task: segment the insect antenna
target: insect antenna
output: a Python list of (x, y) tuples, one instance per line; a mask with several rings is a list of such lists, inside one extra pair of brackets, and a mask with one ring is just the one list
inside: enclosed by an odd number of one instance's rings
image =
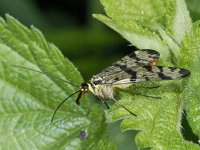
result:
[(62, 79), (54, 76), (50, 74), (45, 72), (46, 73), (40, 72), (42, 71), (35, 70), (31, 68), (29, 68), (22, 66), (15, 65), (11, 65), (11, 66), (20, 68), (30, 70), (38, 73), (47, 75), (49, 77), (57, 80), (62, 81), (76, 87), (80, 87), (79, 86), (72, 83), (68, 81)]
[(62, 105), (63, 104), (72, 96), (81, 91), (79, 90), (75, 92), (70, 95), (61, 102), (57, 107), (52, 116), (50, 124), (51, 125), (53, 121), (55, 115), (58, 110)]

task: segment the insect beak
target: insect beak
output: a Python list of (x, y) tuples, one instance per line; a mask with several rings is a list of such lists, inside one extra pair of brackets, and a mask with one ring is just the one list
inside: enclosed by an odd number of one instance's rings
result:
[(83, 94), (83, 91), (80, 90), (80, 92), (76, 100), (76, 104), (80, 106), (80, 99)]
[(80, 99), (83, 94), (87, 92), (88, 92), (88, 84), (86, 83), (82, 83), (81, 86), (79, 94), (76, 100), (76, 104), (79, 105), (80, 105)]

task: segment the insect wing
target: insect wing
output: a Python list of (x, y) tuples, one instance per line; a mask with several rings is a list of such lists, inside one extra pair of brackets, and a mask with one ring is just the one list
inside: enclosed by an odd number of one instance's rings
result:
[[(116, 62), (102, 71), (102, 72), (94, 76), (91, 80), (92, 83), (96, 85), (97, 84), (112, 84), (113, 86), (122, 87), (126, 87), (138, 82), (152, 81), (163, 80), (171, 80), (185, 77), (189, 75), (190, 74), (189, 70), (184, 69), (180, 69), (173, 67), (169, 67), (155, 66), (155, 64), (151, 63), (157, 61), (159, 57), (159, 53), (153, 50), (139, 50), (124, 57), (120, 60)], [(126, 84), (126, 86), (123, 85)]]
[[(151, 65), (155, 65), (158, 60), (160, 56), (160, 55), (157, 51), (149, 49), (142, 49), (144, 50), (139, 50), (134, 52), (130, 54), (129, 55), (122, 58), (122, 61), (119, 61), (118, 65), (119, 64), (123, 64), (123, 62), (125, 62), (124, 65), (126, 64), (126, 60), (127, 57), (129, 58), (127, 60), (131, 63), (127, 63), (128, 64), (131, 66), (138, 66)], [(155, 62), (155, 64), (152, 63)]]
[(138, 50), (124, 57), (118, 61), (114, 63), (110, 66), (106, 68), (100, 73), (94, 76), (93, 77), (91, 80), (92, 83), (97, 84), (111, 84), (115, 82), (119, 81), (123, 79), (124, 80), (125, 78), (130, 80), (130, 78), (132, 75), (132, 73), (136, 73), (138, 69), (141, 66), (150, 66), (155, 65), (160, 56), (160, 54), (156, 51), (148, 49), (143, 49), (145, 50)]
[[(174, 67), (170, 67), (154, 66), (141, 66), (136, 69), (138, 70), (133, 69), (125, 70), (124, 73), (124, 77), (119, 80), (111, 84), (113, 85), (128, 84), (140, 82), (150, 81), (167, 80), (171, 80), (185, 77), (189, 75), (190, 74), (189, 70), (183, 69), (179, 69)], [(118, 76), (117, 74), (116, 76)]]

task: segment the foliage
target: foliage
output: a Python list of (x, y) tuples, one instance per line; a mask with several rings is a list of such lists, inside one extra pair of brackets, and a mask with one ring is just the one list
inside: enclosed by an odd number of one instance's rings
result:
[[(74, 97), (70, 98), (57, 113), (52, 124), (50, 126), (50, 121), (53, 113), (60, 102), (77, 89), (71, 85), (52, 78), (49, 74), (58, 77), (75, 84), (79, 84), (82, 82), (82, 78), (77, 70), (69, 60), (63, 57), (57, 47), (52, 44), (47, 42), (40, 31), (32, 26), (30, 30), (24, 26), (7, 14), (6, 21), (2, 18), (0, 18), (0, 58), (1, 62), (0, 69), (0, 117), (1, 121), (0, 126), (0, 131), (1, 135), (0, 142), (0, 149), (8, 149), (12, 150), (23, 149), (84, 149), (114, 149), (113, 145), (109, 143), (104, 114), (102, 110), (95, 106), (89, 109), (88, 100), (85, 98), (82, 99), (82, 107), (77, 106), (73, 101)], [(45, 73), (47, 74), (42, 74), (21, 68), (14, 67), (13, 65), (18, 65), (34, 69)]]
[(93, 16), (95, 17), (103, 22), (113, 29), (117, 31), (133, 45), (139, 48), (147, 48), (154, 49), (158, 50), (161, 54), (161, 58), (164, 60), (168, 60), (170, 56), (170, 50), (174, 54), (174, 58), (178, 58), (180, 51), (179, 44), (180, 44), (185, 34), (190, 31), (192, 24), (185, 4), (183, 0), (176, 0), (178, 1), (172, 0), (168, 1), (164, 0), (160, 1), (160, 0), (153, 1), (149, 0), (146, 0), (142, 2), (138, 0), (131, 1), (131, 0), (122, 1), (122, 0), (116, 2), (109, 0), (101, 0), (102, 4), (103, 4), (108, 17), (100, 14)]
[[(0, 131), (1, 135), (0, 142), (0, 149), (114, 149), (114, 147), (108, 140), (108, 135), (103, 111), (99, 108), (95, 106), (89, 107), (88, 99), (82, 96), (81, 107), (76, 106), (74, 102), (75, 97), (70, 98), (61, 108), (56, 115), (53, 124), (49, 125), (53, 113), (60, 102), (70, 94), (77, 90), (73, 86), (61, 82), (52, 78), (49, 74), (61, 78), (78, 85), (83, 81), (81, 75), (73, 65), (60, 52), (57, 47), (52, 44), (47, 42), (40, 31), (33, 26), (29, 29), (25, 27), (10, 16), (6, 15), (6, 20), (0, 18), (0, 92)], [(199, 53), (199, 22), (192, 24), (185, 2), (182, 0), (158, 0), (154, 1), (146, 0), (142, 2), (138, 0), (101, 0), (106, 12), (107, 16), (98, 14), (94, 16), (122, 35), (128, 41), (139, 48), (151, 48), (161, 52), (161, 64), (166, 66), (173, 64), (178, 67), (188, 68), (191, 72), (190, 78), (175, 81), (155, 82), (138, 84), (129, 89), (129, 93), (125, 92), (121, 92), (118, 98), (120, 103), (138, 115), (136, 117), (132, 116), (125, 110), (117, 105), (113, 106), (107, 116), (107, 121), (111, 122), (122, 119), (121, 130), (138, 130), (139, 132), (135, 138), (138, 148), (143, 148), (150, 147), (154, 149), (199, 149), (198, 145), (186, 140), (182, 133), (181, 120), (185, 109), (189, 124), (195, 134), (200, 138), (200, 108), (198, 87)], [(24, 66), (41, 71), (45, 72), (45, 75), (11, 66), (14, 64)], [(161, 86), (156, 89), (147, 89), (141, 87), (148, 86), (154, 86), (159, 84)], [(161, 99), (149, 98), (140, 95), (161, 96)]]
[[(158, 0), (154, 1), (148, 0), (143, 1), (135, 0), (120, 0), (116, 1), (106, 0), (101, 0), (107, 15), (95, 14), (94, 17), (98, 19), (119, 33), (133, 45), (137, 46), (139, 48), (149, 48), (154, 49), (160, 52), (162, 65), (168, 65), (171, 63), (179, 67), (183, 67), (189, 69), (192, 73), (189, 79), (184, 79), (175, 81), (155, 82), (142, 84), (138, 84), (128, 91), (135, 91), (132, 93), (138, 93), (141, 95), (129, 95), (124, 93), (120, 93), (121, 97), (119, 103), (123, 104), (127, 108), (137, 114), (136, 118), (122, 108), (114, 106), (108, 115), (109, 121), (123, 120), (121, 126), (122, 130), (128, 130), (132, 129), (141, 131), (136, 135), (136, 142), (139, 148), (150, 147), (154, 149), (199, 149), (198, 145), (184, 139), (181, 132), (182, 131), (181, 122), (183, 109), (186, 108), (187, 119), (194, 133), (200, 138), (199, 118), (200, 118), (200, 108), (198, 87), (199, 87), (198, 77), (199, 63), (198, 59), (199, 55), (199, 23), (192, 24), (185, 2), (182, 0)], [(138, 87), (140, 86), (152, 86), (158, 84), (161, 86), (157, 89), (147, 90)], [(157, 100), (141, 96), (142, 95), (161, 96), (161, 99)]]

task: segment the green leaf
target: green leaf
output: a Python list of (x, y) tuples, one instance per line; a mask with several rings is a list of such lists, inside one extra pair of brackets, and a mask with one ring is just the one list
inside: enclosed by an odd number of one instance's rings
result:
[(148, 48), (157, 50), (161, 53), (161, 57), (163, 61), (169, 60), (171, 51), (174, 55), (176, 62), (179, 57), (179, 53), (180, 51), (179, 46), (185, 34), (190, 31), (192, 25), (190, 17), (187, 9), (184, 0), (153, 0), (155, 1), (149, 0), (143, 0), (142, 2), (139, 0), (120, 0), (116, 1), (110, 0), (101, 0), (102, 3), (106, 12), (107, 16), (99, 14), (95, 14), (94, 17), (98, 19), (119, 33), (133, 45), (138, 47), (138, 48), (142, 49)]
[[(150, 147), (153, 149), (199, 149), (198, 145), (185, 139), (182, 134), (182, 130), (181, 122), (184, 108), (186, 108), (187, 119), (195, 135), (200, 136), (200, 128), (199, 124), (200, 116), (199, 95), (198, 88), (199, 84), (198, 80), (199, 72), (199, 51), (200, 47), (199, 34), (199, 22), (193, 25), (192, 23), (184, 0), (158, 0), (154, 1), (146, 0), (142, 1), (136, 0), (120, 0), (116, 1), (108, 0), (101, 0), (107, 15), (95, 14), (94, 17), (98, 19), (119, 33), (132, 44), (142, 49), (148, 48), (158, 50), (161, 54), (161, 60), (163, 64), (167, 65), (171, 63), (177, 64), (180, 67), (189, 69), (192, 74), (189, 78), (173, 81), (169, 81), (142, 83), (137, 84), (126, 91), (119, 94), (118, 102), (138, 116), (136, 117), (117, 104), (115, 104), (107, 115), (107, 121), (112, 122), (118, 120), (122, 120), (121, 127), (123, 131), (128, 130), (138, 130), (139, 132), (135, 138), (138, 148), (142, 149)], [(158, 85), (161, 87), (155, 89), (140, 88), (143, 87), (149, 87)], [(146, 96), (161, 97), (160, 99), (146, 97)]]
[(187, 118), (190, 125), (194, 133), (200, 137), (200, 101), (199, 103), (200, 96), (199, 92), (200, 84), (199, 86), (200, 81), (199, 74), (200, 64), (199, 60), (200, 56), (200, 21), (198, 21), (193, 24), (193, 28), (190, 34), (189, 34), (184, 38), (182, 48), (183, 49), (182, 58), (180, 61), (181, 65), (182, 64), (191, 70), (192, 70), (191, 77), (190, 75), (189, 81), (186, 87), (184, 88), (183, 93), (184, 100), (185, 106), (187, 113)]
[[(143, 148), (150, 147), (154, 149), (199, 149), (199, 146), (191, 142), (184, 140), (181, 131), (182, 130), (181, 123), (181, 119), (183, 107), (183, 103), (182, 96), (180, 96), (181, 89), (180, 88), (181, 81), (164, 81), (161, 83), (156, 82), (149, 84), (138, 84), (128, 90), (132, 92), (132, 95), (128, 95), (127, 93), (121, 93), (120, 100), (119, 98), (119, 103), (126, 107), (129, 110), (137, 115), (137, 118), (116, 104), (111, 110), (107, 117), (108, 117), (110, 122), (122, 119), (121, 127), (122, 131), (131, 130), (136, 130), (141, 131), (137, 135), (135, 139), (138, 148)], [(144, 90), (143, 88), (139, 88), (139, 86), (154, 86), (159, 84), (159, 89), (148, 89)], [(152, 98), (148, 98), (140, 95), (155, 96), (161, 96), (161, 99)], [(186, 78), (182, 80), (187, 80)]]
[[(71, 97), (58, 111), (52, 124), (50, 126), (50, 121), (53, 113), (60, 102), (75, 91), (77, 88), (48, 76), (51, 74), (74, 84), (80, 85), (83, 80), (80, 74), (70, 61), (63, 56), (56, 46), (50, 43), (48, 43), (40, 31), (32, 26), (30, 30), (24, 26), (7, 14), (6, 21), (0, 17), (0, 101), (0, 131), (1, 135), (0, 142), (0, 149), (18, 150), (25, 149), (38, 149), (42, 150), (59, 149), (114, 149), (113, 145), (108, 141), (107, 128), (105, 122), (104, 112), (96, 106), (90, 107), (87, 99), (84, 95), (82, 98), (82, 106), (80, 107), (75, 104), (74, 100), (76, 97)], [(18, 65), (41, 71), (48, 74), (41, 74), (28, 70), (11, 66), (14, 65)]]

